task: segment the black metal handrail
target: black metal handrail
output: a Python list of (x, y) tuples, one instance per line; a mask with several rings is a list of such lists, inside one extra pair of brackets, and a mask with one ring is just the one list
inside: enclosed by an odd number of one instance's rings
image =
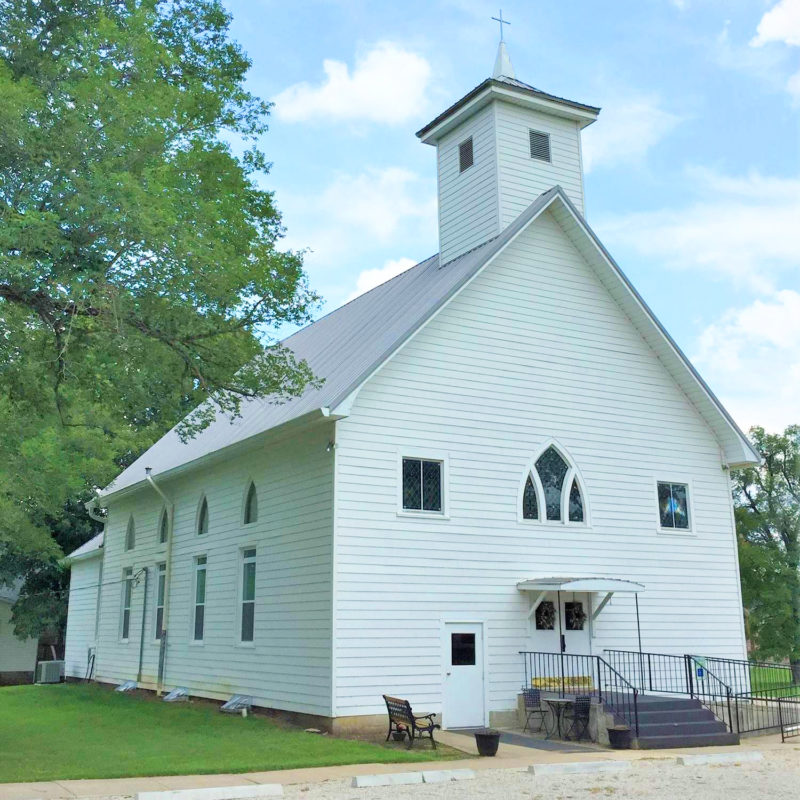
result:
[(780, 729), (783, 742), (790, 738), (800, 736), (800, 696), (786, 693), (786, 689), (769, 688), (771, 689), (752, 692), (744, 692), (734, 695), (733, 700), (737, 723), (737, 732), (744, 734)]
[(685, 656), (659, 653), (607, 649), (603, 651), (605, 659), (612, 665), (631, 683), (642, 691), (672, 694), (691, 694), (691, 680), (689, 675)]
[(617, 720), (624, 721), (637, 737), (639, 732), (638, 703), (639, 689), (628, 681), (617, 669), (600, 656), (538, 651), (519, 651), (523, 658), (525, 676), (523, 688), (537, 688), (544, 692), (554, 692), (560, 697), (567, 695), (585, 695), (594, 696), (612, 712)]
[(798, 685), (791, 666), (787, 664), (780, 664), (772, 662), (714, 657), (705, 657), (706, 664), (736, 693), (745, 693), (762, 690), (787, 688)]

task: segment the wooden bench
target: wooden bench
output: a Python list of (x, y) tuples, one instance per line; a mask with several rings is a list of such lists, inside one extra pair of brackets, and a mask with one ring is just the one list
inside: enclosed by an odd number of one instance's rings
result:
[(383, 695), (387, 708), (389, 719), (389, 730), (386, 738), (387, 742), (395, 731), (405, 733), (408, 740), (408, 750), (412, 747), (415, 739), (422, 738), (422, 734), (427, 734), (431, 740), (433, 748), (436, 749), (436, 743), (432, 732), (441, 726), (433, 721), (434, 714), (415, 716), (408, 700)]

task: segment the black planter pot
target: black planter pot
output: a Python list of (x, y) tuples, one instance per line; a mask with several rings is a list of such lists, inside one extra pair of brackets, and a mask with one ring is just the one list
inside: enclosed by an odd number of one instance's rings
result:
[(479, 756), (492, 757), (496, 755), (499, 746), (500, 736), (500, 732), (489, 729), (485, 729), (474, 733)]
[(392, 739), (396, 742), (401, 742), (405, 740), (406, 735), (406, 731), (392, 731)]
[(608, 729), (609, 741), (611, 748), (616, 749), (630, 749), (632, 740), (632, 734), (630, 728), (626, 726), (616, 726)]

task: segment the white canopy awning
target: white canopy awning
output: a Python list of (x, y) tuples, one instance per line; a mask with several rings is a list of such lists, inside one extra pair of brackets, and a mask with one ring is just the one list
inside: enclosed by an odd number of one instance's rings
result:
[(645, 590), (644, 585), (625, 579), (594, 576), (596, 577), (546, 577), (529, 579), (516, 584), (519, 591), (548, 592), (553, 591), (576, 592), (593, 592), (610, 594), (617, 593), (637, 593)]

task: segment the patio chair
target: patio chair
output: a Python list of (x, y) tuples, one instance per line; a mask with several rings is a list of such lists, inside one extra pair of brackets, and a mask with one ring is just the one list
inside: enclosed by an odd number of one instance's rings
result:
[(543, 706), (541, 698), (541, 690), (532, 688), (523, 690), (523, 694), (525, 718), (525, 724), (522, 732), (531, 730), (530, 725), (531, 717), (539, 716), (539, 725), (537, 731), (542, 730), (547, 709)]
[(585, 695), (576, 696), (571, 716), (570, 717), (571, 723), (565, 734), (565, 739), (580, 740), (585, 737), (590, 738), (589, 733), (589, 729), (591, 706), (591, 696)]

